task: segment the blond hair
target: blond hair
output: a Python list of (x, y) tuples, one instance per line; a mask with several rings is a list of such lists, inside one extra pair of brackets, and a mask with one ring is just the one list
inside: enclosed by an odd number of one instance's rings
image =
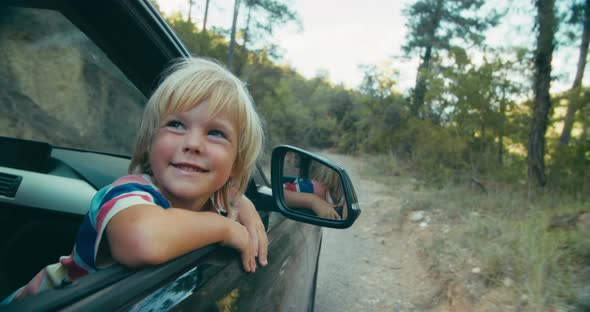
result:
[(309, 172), (310, 179), (320, 182), (325, 185), (334, 203), (339, 205), (344, 204), (345, 199), (341, 180), (339, 175), (336, 171), (321, 163), (315, 161), (311, 161)]
[(222, 111), (227, 114), (234, 125), (238, 134), (237, 147), (237, 155), (232, 170), (235, 175), (210, 197), (214, 208), (228, 211), (234, 198), (243, 194), (245, 190), (259, 154), (262, 148), (263, 138), (263, 133), (259, 117), (255, 110), (252, 99), (244, 83), (223, 67), (214, 61), (201, 58), (185, 58), (177, 61), (164, 73), (164, 79), (149, 99), (144, 111), (137, 139), (136, 146), (129, 168), (129, 173), (138, 173), (153, 174), (150, 164), (149, 154), (153, 139), (166, 117), (173, 113), (186, 111), (190, 110), (206, 100), (209, 104), (209, 116), (213, 116)]

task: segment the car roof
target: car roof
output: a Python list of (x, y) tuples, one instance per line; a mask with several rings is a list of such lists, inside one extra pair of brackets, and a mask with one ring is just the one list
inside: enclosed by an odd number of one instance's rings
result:
[(8, 0), (2, 5), (19, 6), (58, 10), (81, 29), (91, 38), (124, 73), (147, 98), (157, 85), (161, 73), (174, 59), (191, 56), (184, 45), (153, 6), (149, 0), (99, 0), (88, 1), (72, 0)]

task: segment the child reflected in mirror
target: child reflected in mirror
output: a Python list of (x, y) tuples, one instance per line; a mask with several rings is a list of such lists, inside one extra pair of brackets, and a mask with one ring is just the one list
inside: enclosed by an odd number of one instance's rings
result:
[(346, 203), (340, 177), (336, 171), (321, 163), (313, 160), (309, 161), (307, 167), (297, 154), (289, 152), (285, 157), (285, 167), (293, 167), (298, 169), (298, 177), (294, 180), (283, 184), (285, 201), (290, 208), (305, 208), (310, 209), (319, 217), (330, 219), (342, 219), (347, 217), (346, 209)]

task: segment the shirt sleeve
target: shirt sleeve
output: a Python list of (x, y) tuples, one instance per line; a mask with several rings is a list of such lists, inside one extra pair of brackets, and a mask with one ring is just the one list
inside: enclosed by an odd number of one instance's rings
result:
[(103, 232), (111, 218), (119, 212), (132, 206), (142, 204), (153, 205), (157, 205), (154, 192), (160, 194), (151, 186), (132, 183), (117, 186), (109, 189), (104, 192), (104, 194), (97, 194), (91, 203), (90, 214), (91, 222), (99, 235)]
[(75, 248), (77, 256), (76, 262), (87, 265), (87, 270), (105, 266), (103, 263), (111, 262), (111, 258), (104, 255), (99, 256), (99, 252), (104, 232), (109, 221), (118, 213), (129, 207), (141, 204), (146, 205), (157, 205), (165, 208), (169, 208), (169, 203), (151, 184), (130, 183), (107, 187), (100, 190), (94, 197), (91, 202), (90, 209), (81, 226), (77, 239)]

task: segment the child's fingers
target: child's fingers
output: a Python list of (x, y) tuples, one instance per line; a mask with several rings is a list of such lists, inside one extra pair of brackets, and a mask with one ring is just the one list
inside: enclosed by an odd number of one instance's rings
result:
[(250, 245), (251, 251), (255, 257), (257, 254), (259, 241), (258, 236), (256, 229), (249, 229), (250, 239), (251, 244)]
[(254, 254), (253, 253), (249, 241), (247, 245), (242, 251), (242, 259), (244, 267), (245, 272), (254, 272), (255, 270)]
[(242, 262), (243, 266), (245, 272), (252, 272), (251, 259), (251, 257), (249, 251), (245, 250), (241, 253)]
[(243, 267), (246, 272), (253, 272), (255, 267), (252, 263), (254, 259), (254, 253), (252, 252), (250, 235), (246, 227), (236, 222), (231, 221), (233, 231), (232, 238), (225, 244), (239, 251), (240, 253)]
[(249, 272), (255, 272), (256, 270), (256, 260), (253, 254), (252, 255), (250, 258), (250, 267), (251, 271)]
[(331, 212), (330, 210), (330, 216), (328, 216), (332, 219), (338, 220), (340, 219), (338, 214), (333, 208)]
[(265, 231), (264, 227), (262, 226), (263, 227), (259, 230), (258, 249), (258, 259), (259, 263), (263, 266), (266, 266), (268, 262), (267, 260), (268, 244), (268, 238)]
[(250, 245), (248, 246), (248, 250), (250, 254), (248, 261), (249, 262), (250, 272), (254, 272), (256, 268), (256, 263), (255, 259), (256, 253), (256, 245), (258, 244), (258, 240), (256, 236), (255, 232), (250, 232)]

